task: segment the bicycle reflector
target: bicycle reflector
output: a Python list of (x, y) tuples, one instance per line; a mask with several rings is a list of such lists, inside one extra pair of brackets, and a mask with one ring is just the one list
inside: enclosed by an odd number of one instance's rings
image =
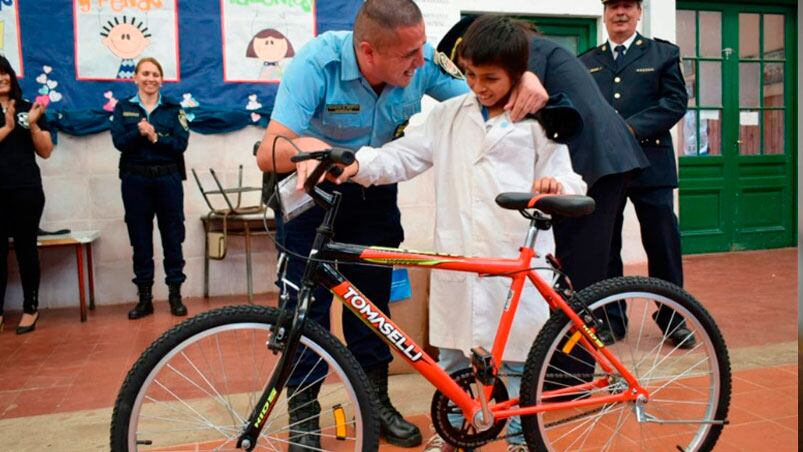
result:
[(345, 440), (347, 437), (346, 416), (344, 408), (339, 404), (335, 404), (332, 409), (333, 411), (333, 415), (335, 422), (335, 433), (336, 439), (341, 440)]

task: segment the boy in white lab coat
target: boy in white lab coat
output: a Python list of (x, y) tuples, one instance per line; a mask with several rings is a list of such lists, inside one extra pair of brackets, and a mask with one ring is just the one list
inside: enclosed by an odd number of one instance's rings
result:
[[(567, 147), (549, 140), (540, 124), (533, 119), (513, 123), (504, 109), (512, 89), (527, 68), (529, 38), (525, 28), (508, 18), (497, 16), (482, 16), (469, 27), (458, 50), (461, 64), (472, 92), (437, 105), (423, 125), (408, 127), (403, 137), (378, 148), (362, 147), (356, 155), (356, 162), (345, 169), (338, 181), (352, 180), (365, 186), (394, 183), (410, 179), (432, 167), (434, 171), (436, 208), (435, 246), (438, 252), (491, 257), (515, 257), (524, 239), (529, 225), (518, 213), (498, 207), (494, 200), (499, 193), (530, 191), (546, 193), (585, 194), (586, 183), (573, 171)], [(470, 365), (467, 355), (472, 347), (480, 346), (491, 349), (510, 283), (506, 278), (480, 278), (473, 274), (433, 270), (430, 299), (430, 343), (440, 348), (440, 365), (450, 373)], [(508, 378), (507, 387), (511, 397), (517, 397), (523, 363), (538, 332), (550, 315), (547, 304), (531, 285), (526, 285), (504, 354), (503, 373), (516, 375)], [(554, 240), (551, 230), (539, 235), (536, 245), (538, 255), (532, 267), (544, 267), (543, 256), (554, 252)], [(525, 442), (521, 434), (508, 438), (509, 448), (514, 449)], [(519, 418), (514, 418), (508, 427), (508, 434), (521, 433)], [(437, 438), (425, 450), (451, 450)]]

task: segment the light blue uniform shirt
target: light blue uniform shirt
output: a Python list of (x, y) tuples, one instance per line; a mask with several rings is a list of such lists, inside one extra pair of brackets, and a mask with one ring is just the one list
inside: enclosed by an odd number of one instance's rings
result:
[(455, 79), (433, 62), (434, 50), (428, 43), (424, 47), (424, 65), (417, 69), (410, 83), (405, 88), (386, 85), (379, 96), (360, 73), (353, 45), (353, 32), (325, 32), (309, 43), (296, 54), (283, 76), (275, 101), (271, 119), (277, 121), (300, 135), (317, 137), (333, 145), (356, 149), (366, 145), (378, 147), (392, 140), (398, 129), (414, 114), (420, 111), (422, 96), (427, 94), (438, 100), (444, 100), (467, 92), (468, 88), (464, 80)]
[(129, 99), (130, 103), (131, 102), (139, 105), (146, 113), (147, 120), (150, 121), (150, 116), (152, 112), (162, 104), (162, 98), (161, 94), (158, 95), (156, 104), (155, 104), (153, 109), (149, 112), (141, 101), (141, 100), (138, 94)]

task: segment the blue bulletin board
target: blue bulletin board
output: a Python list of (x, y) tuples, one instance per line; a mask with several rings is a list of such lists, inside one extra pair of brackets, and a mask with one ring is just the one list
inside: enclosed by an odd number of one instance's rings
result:
[(187, 112), (191, 129), (203, 133), (219, 133), (233, 131), (252, 124), (266, 125), (283, 71), (297, 50), (318, 34), (331, 30), (351, 29), (362, 0), (0, 0), (0, 49), (18, 73), (25, 99), (48, 102), (48, 118), (57, 130), (75, 135), (93, 134), (110, 128), (111, 113), (117, 101), (133, 96), (137, 92), (130, 78), (135, 62), (146, 55), (158, 58), (164, 70), (163, 94), (181, 102)]

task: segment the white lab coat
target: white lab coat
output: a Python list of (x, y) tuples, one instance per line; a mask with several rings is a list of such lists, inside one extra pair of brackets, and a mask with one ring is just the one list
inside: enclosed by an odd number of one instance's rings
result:
[[(363, 147), (356, 155), (361, 168), (353, 180), (365, 186), (392, 183), (410, 179), (434, 166), (436, 214), (435, 245), (438, 252), (472, 256), (497, 257), (515, 257), (524, 241), (529, 222), (516, 211), (502, 209), (493, 200), (501, 192), (529, 192), (536, 177), (553, 176), (561, 182), (565, 193), (585, 194), (586, 186), (581, 177), (573, 171), (567, 147), (548, 140), (540, 124), (532, 120), (512, 123), (507, 115), (500, 117), (488, 132), (475, 95), (470, 93), (437, 105), (422, 126), (409, 126), (403, 137), (378, 148)], [(509, 278), (481, 278), (474, 274), (439, 270), (432, 270), (430, 299), (430, 343), (435, 346), (462, 350), (468, 357), (471, 347), (482, 346), (491, 350), (510, 285)], [(507, 361), (523, 362), (537, 334), (549, 316), (548, 306), (532, 285), (526, 283), (503, 358)], [(552, 231), (540, 233), (535, 247), (539, 256), (533, 260), (532, 267), (545, 266), (544, 256), (555, 251)], [(542, 277), (552, 279), (550, 272), (541, 272)]]

